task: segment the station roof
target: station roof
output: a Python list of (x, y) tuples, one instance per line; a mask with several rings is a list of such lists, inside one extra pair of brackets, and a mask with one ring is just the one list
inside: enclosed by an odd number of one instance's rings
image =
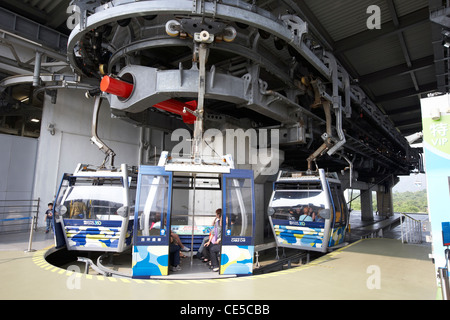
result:
[[(324, 0), (307, 0), (303, 1), (295, 1), (312, 27), (310, 31), (314, 32), (333, 53), (354, 79), (357, 79), (369, 98), (387, 115), (398, 130), (406, 136), (422, 130), (420, 104), (420, 99), (438, 90), (437, 72), (445, 73), (436, 69), (434, 61), (433, 31), (436, 27), (430, 20), (430, 5), (428, 0), (361, 0), (357, 1), (345, 0), (328, 1)], [(375, 6), (380, 9), (379, 21), (375, 11), (370, 6)], [(439, 40), (439, 50), (444, 50)]]

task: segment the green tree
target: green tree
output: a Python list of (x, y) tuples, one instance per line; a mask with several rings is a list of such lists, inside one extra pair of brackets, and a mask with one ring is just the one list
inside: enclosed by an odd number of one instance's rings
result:
[(393, 198), (394, 212), (399, 212), (426, 213), (428, 205), (427, 198), (427, 194), (426, 190), (422, 190), (415, 192), (402, 192), (404, 193), (397, 192), (393, 193)]
[[(427, 209), (428, 205), (427, 200), (427, 194), (426, 190), (423, 190), (415, 192), (396, 192), (392, 193), (393, 201), (394, 212), (417, 213), (427, 213)], [(349, 198), (354, 199), (350, 205), (353, 210), (361, 210), (361, 205), (359, 196), (360, 192), (359, 190), (353, 190), (353, 194), (349, 194)], [(373, 199), (373, 209), (376, 210), (376, 197), (374, 192)]]

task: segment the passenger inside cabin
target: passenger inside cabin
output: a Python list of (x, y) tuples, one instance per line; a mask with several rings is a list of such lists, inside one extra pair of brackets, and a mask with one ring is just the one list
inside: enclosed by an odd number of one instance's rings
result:
[(179, 271), (181, 270), (180, 261), (180, 252), (181, 248), (180, 247), (174, 238), (171, 235), (170, 239), (169, 252), (169, 263), (171, 267), (171, 271)]
[[(171, 231), (170, 234), (171, 238), (173, 239), (174, 243), (175, 244), (180, 247), (180, 250), (184, 252), (189, 252), (190, 250), (190, 248), (184, 245), (179, 237), (175, 232)], [(181, 254), (180, 256), (184, 258), (186, 256)]]
[(325, 209), (319, 209), (319, 210), (316, 216), (315, 221), (318, 222), (323, 222), (326, 220), (321, 216), (321, 212)]
[(293, 217), (294, 220), (299, 220), (300, 217), (302, 213), (301, 207), (295, 207), (291, 213)]
[(311, 208), (307, 206), (305, 206), (304, 208), (303, 206), (303, 211), (298, 220), (300, 221), (304, 221), (308, 222), (309, 221), (313, 221), (313, 219), (310, 214), (310, 210)]
[[(161, 212), (157, 212), (153, 213), (153, 211), (150, 215), (150, 228), (149, 235), (162, 235), (161, 232)], [(171, 244), (173, 241), (173, 244), (179, 247), (181, 251), (188, 252), (190, 251), (190, 248), (184, 245), (183, 244), (181, 240), (177, 234), (171, 231), (170, 234), (171, 240)]]
[(212, 231), (217, 221), (219, 221), (222, 215), (222, 209), (220, 208), (215, 211), (215, 213), (216, 215), (214, 220), (213, 221), (211, 230), (209, 234), (209, 235), (204, 237), (199, 249), (196, 255), (198, 258), (203, 260), (203, 262), (209, 262), (208, 253), (205, 252), (205, 245), (210, 239)]
[(150, 215), (150, 227), (149, 234), (152, 235), (160, 235), (161, 223), (161, 212), (151, 212)]
[(316, 213), (313, 208), (313, 207), (310, 206), (309, 208), (309, 212), (308, 212), (310, 217), (312, 218), (312, 221), (316, 221)]
[(220, 215), (218, 214), (219, 208), (216, 212), (216, 218), (213, 229), (210, 236), (209, 240), (205, 244), (204, 254), (207, 260), (210, 260), (211, 264), (212, 271), (216, 272), (219, 271), (219, 259), (218, 259), (221, 247), (221, 235), (222, 221), (221, 208), (220, 211)]
[(77, 200), (72, 202), (70, 210), (70, 214), (69, 217), (75, 219), (84, 219), (87, 212), (87, 208), (85, 203), (81, 200)]

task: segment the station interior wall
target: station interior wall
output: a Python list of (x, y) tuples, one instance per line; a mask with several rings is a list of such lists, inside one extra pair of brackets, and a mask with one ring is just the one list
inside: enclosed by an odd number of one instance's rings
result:
[[(14, 200), (31, 200), (33, 195), (33, 187), (35, 172), (35, 165), (37, 154), (38, 139), (12, 135), (0, 134), (0, 200), (2, 204), (0, 208), (0, 219), (14, 219), (23, 217), (23, 205), (27, 206), (29, 202), (17, 201)], [(18, 223), (15, 221), (0, 221), (0, 232), (12, 230), (30, 230), (26, 224)], [(21, 206), (19, 207), (9, 208), (12, 206)]]
[[(46, 95), (44, 105), (36, 164), (36, 171), (33, 198), (40, 198), (44, 205), (38, 221), (38, 225), (43, 225), (44, 213), (46, 209), (46, 204), (55, 198), (63, 173), (73, 173), (78, 163), (88, 164), (96, 166), (101, 165), (105, 157), (104, 153), (90, 141), (91, 134), (94, 99), (86, 99), (84, 90), (59, 89), (57, 95), (56, 103), (52, 105), (50, 97)], [(97, 134), (116, 154), (114, 161), (115, 166), (125, 163), (132, 165), (138, 165), (138, 158), (140, 129), (119, 119), (111, 118), (109, 104), (104, 100), (99, 113)], [(54, 134), (48, 129), (49, 125), (54, 125)]]
[(0, 134), (0, 144), (2, 152), (0, 152), (0, 163), (2, 164), (0, 167), (0, 200), (6, 200), (29, 199), (32, 195), (33, 177), (34, 179), (36, 153), (37, 149), (37, 140), (33, 138), (22, 137), (18, 136)]

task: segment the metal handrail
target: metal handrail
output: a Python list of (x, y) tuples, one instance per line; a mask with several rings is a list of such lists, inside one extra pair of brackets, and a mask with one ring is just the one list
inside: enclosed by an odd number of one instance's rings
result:
[(404, 213), (399, 213), (405, 217), (400, 219), (401, 223), (401, 237), (402, 243), (422, 243), (422, 221), (420, 220), (415, 219)]
[(37, 227), (37, 222), (39, 214), (40, 202), (40, 198), (36, 199), (18, 200), (0, 200), (0, 215), (1, 233), (19, 232), (27, 230), (22, 228), (16, 229), (17, 226), (23, 226), (30, 225), (32, 229), (36, 231)]
[(422, 221), (420, 220), (418, 220), (412, 217), (406, 213), (399, 213), (415, 221), (420, 222)]

